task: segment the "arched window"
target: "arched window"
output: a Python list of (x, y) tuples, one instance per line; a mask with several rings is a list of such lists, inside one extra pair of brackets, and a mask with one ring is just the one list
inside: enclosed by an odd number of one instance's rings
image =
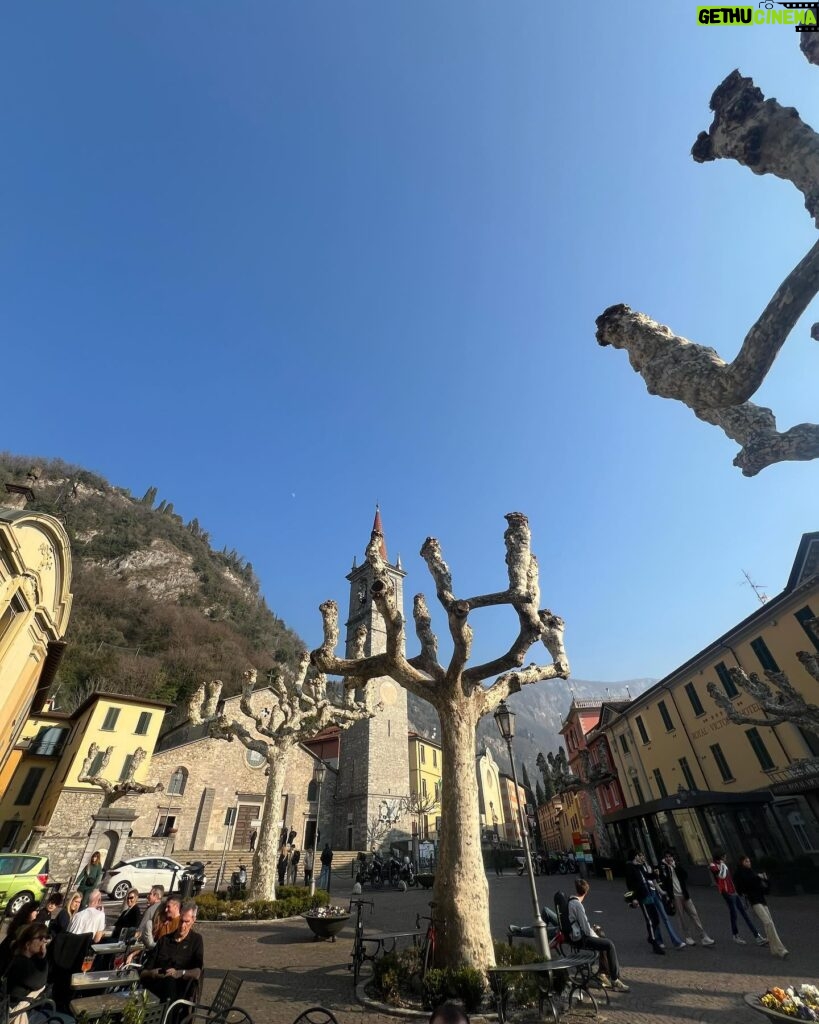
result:
[(179, 767), (172, 773), (167, 791), (167, 795), (183, 795), (187, 783), (188, 775), (188, 771), (183, 767)]
[(318, 788), (317, 783), (315, 779), (311, 779), (308, 785), (307, 796), (307, 801), (315, 801), (317, 798), (317, 792)]

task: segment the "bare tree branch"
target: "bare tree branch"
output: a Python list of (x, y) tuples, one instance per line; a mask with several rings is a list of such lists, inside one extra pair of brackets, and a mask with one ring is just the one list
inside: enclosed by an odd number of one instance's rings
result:
[(93, 763), (99, 752), (99, 746), (92, 742), (78, 774), (78, 781), (96, 786), (104, 791), (104, 804), (108, 806), (126, 795), (151, 793), (164, 790), (162, 784), (148, 785), (136, 781), (133, 776), (148, 755), (143, 747), (138, 747), (130, 759), (125, 777), (116, 782), (111, 782), (99, 773), (108, 766), (114, 747), (108, 746), (95, 773), (90, 774)]
[(423, 594), (417, 594), (414, 599), (413, 613), (417, 635), (421, 645), (421, 653), (414, 658), (409, 659), (409, 663), (414, 667), (426, 673), (439, 682), (443, 680), (445, 674), (437, 659), (438, 651), (438, 640), (431, 627), (431, 617)]
[[(706, 689), (719, 708), (724, 711), (730, 721), (737, 724), (768, 727), (785, 723), (794, 723), (819, 735), (819, 706), (808, 703), (783, 672), (765, 672), (768, 682), (763, 681), (756, 673), (748, 674), (740, 668), (730, 668), (729, 673), (734, 684), (754, 699), (763, 713), (761, 716), (743, 711), (736, 707), (724, 691), (712, 682), (708, 683)], [(800, 651), (797, 656), (803, 664), (813, 657)]]

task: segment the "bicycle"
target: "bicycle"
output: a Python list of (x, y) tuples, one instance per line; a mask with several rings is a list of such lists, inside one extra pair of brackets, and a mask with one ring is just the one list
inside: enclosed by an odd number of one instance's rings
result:
[(369, 958), (366, 952), (364, 936), (363, 907), (369, 904), (371, 915), (374, 910), (374, 902), (355, 897), (350, 899), (348, 909), (352, 911), (354, 903), (356, 907), (356, 914), (354, 942), (351, 954), (352, 962), (348, 965), (348, 969), (352, 970), (354, 979), (354, 986), (357, 986), (361, 969), (365, 960)]
[(420, 976), (423, 981), (427, 971), (435, 966), (436, 951), (437, 923), (434, 916), (437, 903), (430, 902), (431, 915), (427, 918), (417, 913), (416, 918), (416, 929), (420, 931), (422, 920), (428, 921), (428, 926), (421, 945), (419, 958), (420, 964)]

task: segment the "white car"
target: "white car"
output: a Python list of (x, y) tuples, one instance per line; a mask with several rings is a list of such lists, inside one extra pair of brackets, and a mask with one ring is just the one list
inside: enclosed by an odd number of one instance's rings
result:
[(100, 887), (103, 892), (118, 900), (123, 900), (130, 888), (136, 888), (140, 894), (147, 894), (153, 885), (162, 884), (166, 892), (178, 887), (186, 866), (170, 858), (153, 856), (120, 862), (104, 874)]

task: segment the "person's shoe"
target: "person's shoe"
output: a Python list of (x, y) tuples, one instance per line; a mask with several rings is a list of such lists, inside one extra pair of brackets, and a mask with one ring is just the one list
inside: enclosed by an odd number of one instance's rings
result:
[(693, 946), (695, 945), (695, 941), (694, 939), (690, 937), (686, 937), (685, 940), (685, 944), (689, 946)]
[(619, 978), (614, 981), (613, 986), (613, 991), (624, 992), (629, 992), (631, 988)]
[(679, 943), (675, 943), (675, 948), (679, 950), (684, 949), (685, 949), (687, 945), (686, 942), (683, 941)]
[(711, 946), (715, 944), (715, 940), (707, 935), (704, 935), (700, 943), (704, 946)]
[(733, 935), (733, 940), (735, 943), (744, 945), (747, 944), (743, 938), (737, 934)]
[(611, 981), (607, 975), (603, 973), (599, 973), (597, 976), (597, 979), (600, 984), (602, 988), (607, 989), (613, 988)]
[(653, 953), (660, 955), (665, 955), (666, 951), (664, 945), (653, 945)]
[(762, 936), (757, 936), (755, 940), (757, 945), (761, 946), (768, 945), (768, 939)]

